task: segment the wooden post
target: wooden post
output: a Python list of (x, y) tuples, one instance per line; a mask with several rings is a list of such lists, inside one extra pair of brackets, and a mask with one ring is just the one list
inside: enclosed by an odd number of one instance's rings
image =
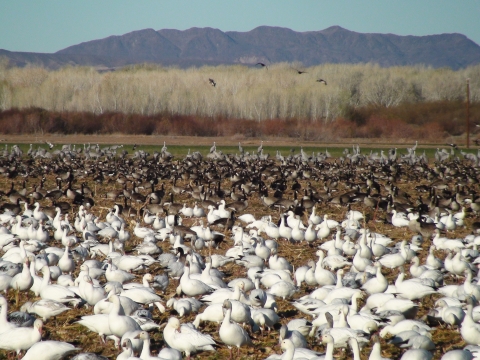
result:
[(467, 78), (466, 83), (466, 124), (467, 138), (467, 142), (466, 146), (468, 150), (469, 147), (470, 141), (470, 130), (469, 111), (469, 99), (470, 95), (469, 88), (469, 78)]

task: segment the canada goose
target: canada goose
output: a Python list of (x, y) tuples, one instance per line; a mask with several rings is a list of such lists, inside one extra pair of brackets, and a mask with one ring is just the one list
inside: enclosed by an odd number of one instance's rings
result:
[(327, 85), (327, 82), (323, 79), (317, 79), (316, 82), (323, 83), (326, 85)]
[(174, 215), (178, 214), (179, 210), (183, 208), (183, 204), (177, 203), (174, 202), (174, 196), (172, 192), (169, 193), (170, 197), (170, 202), (168, 202), (164, 203), (164, 207), (167, 209), (169, 214)]
[(214, 79), (210, 78), (209, 79), (210, 86), (211, 85), (214, 87), (216, 87), (216, 83)]

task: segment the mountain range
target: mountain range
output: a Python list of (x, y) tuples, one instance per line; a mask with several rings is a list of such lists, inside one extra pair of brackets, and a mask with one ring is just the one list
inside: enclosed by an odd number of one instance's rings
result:
[(183, 67), (210, 65), (230, 65), (235, 64), (254, 65), (260, 62), (267, 64), (282, 62), (298, 62), (305, 66), (310, 66), (326, 63), (375, 63), (385, 67), (422, 64), (436, 68), (449, 67), (455, 70), (480, 63), (480, 46), (462, 34), (445, 34), (422, 36), (402, 36), (391, 34), (365, 33), (353, 32), (338, 26), (333, 26), (320, 31), (298, 32), (286, 28), (265, 26), (261, 26), (247, 32), (223, 31), (211, 28), (192, 28), (185, 30), (164, 29), (160, 30), (146, 29), (86, 42), (71, 46), (54, 53), (13, 52), (0, 49), (0, 57), (6, 57), (12, 65), (19, 66), (34, 64), (53, 69), (68, 65), (93, 66), (99, 69), (112, 69), (132, 64), (149, 63)]

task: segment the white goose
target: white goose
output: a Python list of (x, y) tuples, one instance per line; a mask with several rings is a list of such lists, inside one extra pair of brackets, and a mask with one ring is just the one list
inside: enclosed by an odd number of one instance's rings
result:
[(9, 329), (8, 331), (1, 334), (0, 339), (0, 348), (9, 351), (16, 351), (18, 355), (22, 350), (27, 350), (34, 344), (40, 341), (42, 332), (43, 325), (43, 321), (39, 319), (35, 320), (33, 328), (27, 327), (21, 327)]
[(7, 318), (8, 304), (7, 299), (2, 296), (0, 296), (0, 308), (1, 306), (0, 315), (0, 334), (15, 328), (18, 327), (14, 324), (9, 322)]
[(465, 342), (470, 345), (480, 345), (480, 325), (474, 321), (472, 317), (473, 307), (473, 301), (471, 297), (467, 295), (466, 299), (467, 305), (467, 311), (464, 318), (460, 328), (460, 332)]
[(70, 309), (62, 303), (52, 300), (47, 299), (43, 299), (37, 301), (33, 303), (31, 302), (27, 302), (22, 305), (21, 310), (29, 313), (33, 313), (41, 317), (45, 323), (49, 318), (60, 314)]
[(184, 293), (188, 296), (194, 296), (203, 295), (212, 292), (214, 288), (212, 288), (203, 282), (199, 280), (193, 279), (190, 278), (190, 267), (185, 265), (183, 274), (180, 279), (180, 283), (179, 287), (183, 293)]
[(48, 299), (53, 300), (64, 303), (71, 302), (79, 303), (82, 301), (77, 294), (63, 286), (56, 284), (49, 284), (50, 276), (50, 270), (48, 266), (42, 267), (43, 279), (41, 283), (40, 288), (39, 294), (42, 299)]
[(213, 345), (215, 345), (215, 342), (211, 336), (203, 334), (194, 329), (194, 328), (187, 325), (181, 325), (180, 321), (174, 317), (170, 317), (164, 329), (163, 335), (165, 341), (170, 347), (182, 352), (185, 352), (187, 359), (190, 359), (190, 355), (199, 351), (214, 351)]
[(131, 331), (137, 330), (141, 331), (141, 329), (137, 322), (130, 317), (124, 315), (120, 315), (120, 311), (121, 305), (120, 301), (117, 295), (112, 295), (108, 298), (110, 302), (112, 302), (113, 306), (108, 316), (108, 323), (111, 333), (121, 339), (126, 332)]
[(247, 332), (239, 325), (231, 321), (232, 305), (229, 300), (225, 300), (222, 308), (226, 310), (224, 319), (223, 320), (219, 332), (220, 339), (225, 343), (230, 350), (230, 359), (234, 358), (233, 357), (232, 350), (232, 346), (236, 346), (238, 349), (237, 354), (237, 358), (239, 355), (240, 347), (245, 345), (248, 346), (252, 346), (253, 344)]
[(320, 286), (332, 285), (336, 284), (336, 275), (331, 272), (323, 268), (323, 262), (325, 255), (323, 251), (319, 249), (316, 253), (316, 254), (319, 258), (316, 264), (315, 271), (314, 275), (317, 282)]
[(26, 353), (22, 360), (59, 360), (70, 354), (72, 354), (79, 350), (71, 344), (64, 342), (48, 340), (35, 343)]
[(150, 337), (147, 331), (142, 331), (137, 335), (134, 337), (137, 338), (143, 341), (143, 345), (142, 350), (140, 354), (140, 359), (145, 360), (166, 360), (166, 359), (159, 357), (155, 357), (151, 355), (150, 348)]
[(30, 262), (27, 257), (25, 259), (22, 272), (18, 274), (13, 277), (10, 283), (10, 287), (18, 292), (19, 291), (24, 291), (28, 290), (32, 287), (33, 283), (33, 279), (31, 275), (29, 265), (30, 267)]
[(377, 293), (382, 293), (386, 291), (388, 287), (388, 282), (386, 278), (384, 276), (381, 271), (381, 264), (378, 262), (373, 265), (375, 265), (377, 270), (376, 273), (376, 277), (369, 280), (363, 284), (362, 289), (366, 291), (369, 295)]
[(88, 305), (95, 306), (100, 300), (104, 299), (108, 296), (105, 291), (102, 287), (95, 287), (92, 279), (89, 275), (84, 275), (82, 281), (79, 286), (79, 293), (82, 298), (86, 301)]
[[(80, 320), (75, 322), (87, 328), (91, 331), (97, 333), (100, 337), (103, 343), (105, 343), (105, 336), (109, 336), (114, 335), (110, 329), (109, 322), (109, 316), (106, 314), (96, 314), (92, 315), (82, 316)], [(120, 342), (118, 337), (115, 341), (116, 345)]]

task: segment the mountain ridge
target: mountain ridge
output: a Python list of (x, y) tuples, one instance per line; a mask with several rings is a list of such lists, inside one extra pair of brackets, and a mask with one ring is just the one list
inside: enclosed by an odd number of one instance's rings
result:
[(169, 66), (174, 65), (182, 67), (210, 65), (232, 65), (236, 64), (255, 65), (258, 61), (269, 64), (281, 62), (298, 62), (305, 66), (312, 66), (327, 63), (375, 63), (384, 67), (414, 65), (424, 65), (436, 68), (449, 67), (455, 70), (480, 63), (480, 46), (462, 34), (440, 34), (420, 36), (354, 32), (338, 26), (333, 26), (317, 31), (298, 32), (287, 28), (270, 26), (260, 26), (246, 32), (230, 31), (224, 32), (218, 29), (208, 27), (200, 28), (195, 27), (185, 30), (167, 29), (155, 30), (151, 28), (133, 31), (122, 35), (113, 35), (105, 38), (83, 42), (52, 53), (13, 52), (0, 49), (0, 56), (6, 57), (12, 65), (23, 66), (30, 64), (39, 65), (53, 69), (68, 65), (81, 66), (93, 66), (99, 68), (114, 68), (141, 63), (153, 63)]

